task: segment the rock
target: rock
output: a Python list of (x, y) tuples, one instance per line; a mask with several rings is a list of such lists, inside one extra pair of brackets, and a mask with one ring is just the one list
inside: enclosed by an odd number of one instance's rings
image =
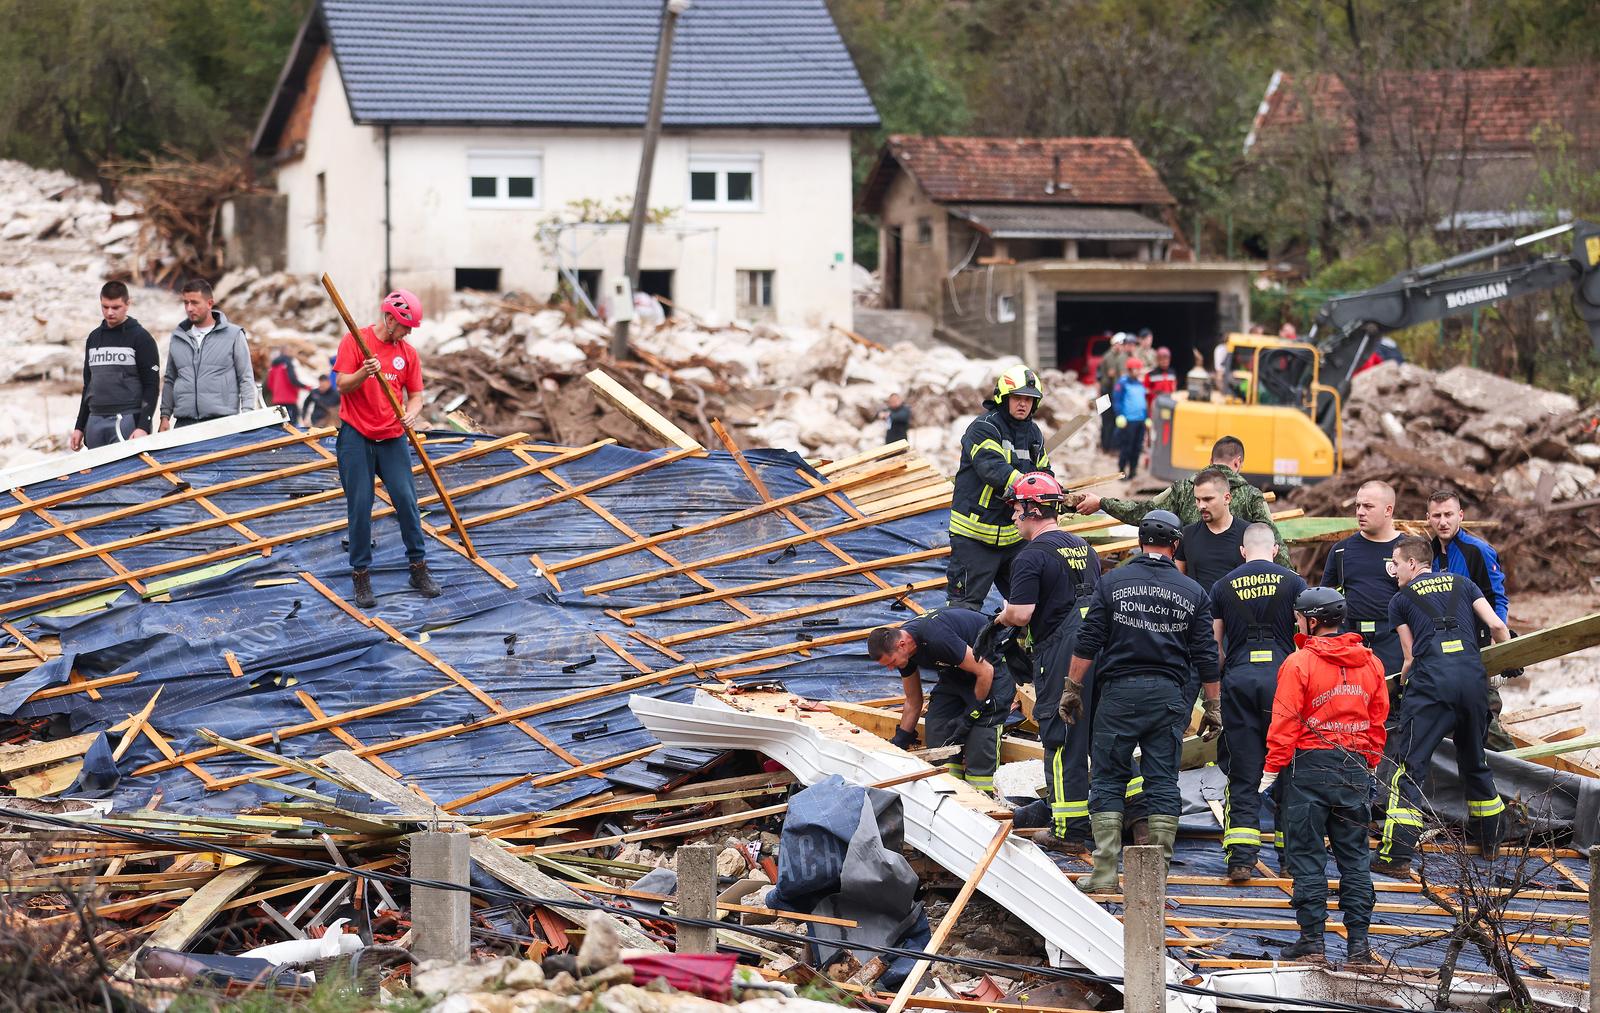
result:
[(1569, 454), (1577, 459), (1578, 463), (1589, 465), (1600, 465), (1600, 444), (1589, 443), (1572, 444), (1568, 449)]
[(523, 960), (518, 962), (505, 973), (503, 981), (507, 986), (519, 990), (540, 987), (546, 982), (542, 967), (537, 961)]
[(589, 972), (616, 964), (621, 960), (621, 940), (610, 918), (602, 912), (595, 911), (590, 914), (585, 924), (586, 930), (584, 940), (577, 957), (577, 966), (580, 971)]
[(749, 869), (749, 864), (742, 852), (734, 848), (726, 848), (719, 853), (716, 862), (716, 869), (719, 877), (736, 877), (741, 876)]
[(1470, 367), (1458, 366), (1439, 374), (1433, 385), (1440, 395), (1466, 407), (1485, 414), (1499, 414), (1522, 420), (1528, 427), (1546, 417), (1576, 412), (1578, 401), (1567, 395), (1532, 387)]
[(1380, 423), (1387, 437), (1398, 442), (1406, 442), (1406, 432), (1405, 428), (1394, 414), (1389, 412), (1384, 412), (1380, 417)]
[(577, 981), (576, 986), (580, 992), (591, 992), (605, 989), (618, 984), (631, 984), (634, 979), (634, 969), (626, 964), (618, 963), (603, 968)]
[(434, 1013), (512, 1013), (516, 1005), (511, 995), (482, 992), (450, 993), (436, 1006), (432, 1007)]
[(426, 961), (418, 966), (412, 978), (413, 989), (425, 995), (464, 993), (481, 989), (489, 982), (498, 981), (512, 965), (514, 958), (498, 958), (480, 963), (440, 961)]

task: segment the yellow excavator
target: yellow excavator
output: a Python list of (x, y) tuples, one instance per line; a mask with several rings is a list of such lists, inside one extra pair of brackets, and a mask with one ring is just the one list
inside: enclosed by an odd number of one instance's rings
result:
[[(1183, 395), (1158, 397), (1155, 407), (1151, 474), (1166, 481), (1186, 477), (1209, 463), (1212, 444), (1223, 435), (1237, 436), (1246, 446), (1245, 477), (1261, 487), (1286, 488), (1321, 481), (1342, 469), (1342, 413), (1353, 376), (1394, 347), (1384, 339), (1390, 332), (1472, 311), (1505, 299), (1571, 284), (1575, 304), (1600, 355), (1600, 225), (1576, 221), (1402, 272), (1372, 289), (1332, 298), (1320, 310), (1307, 340), (1232, 333), (1227, 338), (1230, 368), (1225, 390), (1209, 394), (1193, 387)], [(1532, 244), (1570, 233), (1573, 239), (1570, 254), (1549, 254), (1480, 271), (1460, 272), (1464, 266), (1518, 252)]]

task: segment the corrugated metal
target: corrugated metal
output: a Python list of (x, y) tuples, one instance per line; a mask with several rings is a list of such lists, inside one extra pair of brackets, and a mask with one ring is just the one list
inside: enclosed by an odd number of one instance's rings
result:
[[(642, 125), (646, 114), (662, 5), (661, 0), (323, 0), (322, 11), (355, 120), (367, 123)], [(822, 0), (695, 0), (678, 25), (664, 114), (665, 126), (873, 127), (879, 118)]]

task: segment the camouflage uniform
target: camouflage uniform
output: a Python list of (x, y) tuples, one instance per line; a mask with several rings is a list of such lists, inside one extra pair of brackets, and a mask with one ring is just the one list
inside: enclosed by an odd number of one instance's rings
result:
[[(1197, 523), (1201, 520), (1194, 494), (1193, 477), (1173, 483), (1167, 490), (1148, 500), (1140, 500), (1106, 497), (1101, 500), (1101, 510), (1124, 523), (1137, 525), (1149, 511), (1163, 509), (1175, 513), (1185, 525)], [(1215, 464), (1210, 467), (1228, 474), (1231, 492), (1230, 513), (1251, 523), (1265, 523), (1272, 527), (1278, 548), (1276, 563), (1286, 567), (1290, 565), (1287, 548), (1272, 519), (1270, 511), (1260, 491), (1251, 485), (1238, 473), (1224, 466)]]

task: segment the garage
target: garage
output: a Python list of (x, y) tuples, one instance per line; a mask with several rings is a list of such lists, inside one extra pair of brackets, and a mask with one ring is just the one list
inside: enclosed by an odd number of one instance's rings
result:
[(1174, 369), (1185, 372), (1193, 363), (1195, 350), (1207, 357), (1220, 332), (1217, 291), (1131, 293), (1127, 292), (1057, 292), (1055, 296), (1055, 342), (1053, 366), (1082, 372), (1086, 350), (1100, 355), (1106, 342), (1094, 340), (1121, 331), (1132, 333), (1147, 327), (1153, 332), (1156, 345), (1172, 349)]

